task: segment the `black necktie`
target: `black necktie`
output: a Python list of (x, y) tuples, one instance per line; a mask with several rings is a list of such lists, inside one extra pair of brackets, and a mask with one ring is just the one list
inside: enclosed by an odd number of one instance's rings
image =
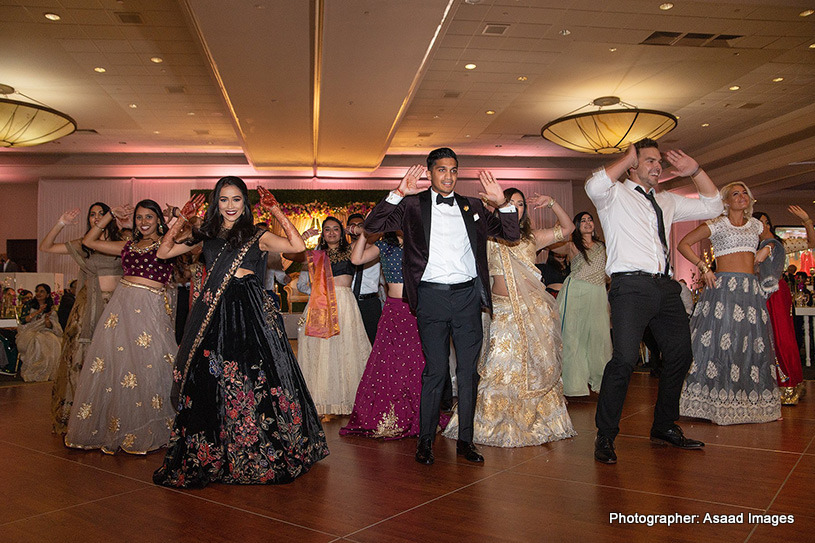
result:
[(359, 299), (360, 294), (361, 290), (362, 277), (363, 273), (363, 266), (359, 265), (361, 266), (356, 266), (356, 271), (354, 276), (353, 285), (353, 291), (355, 299)]
[(650, 191), (646, 192), (641, 186), (637, 186), (635, 190), (645, 196), (651, 204), (656, 214), (657, 219), (658, 233), (663, 250), (665, 261), (665, 274), (669, 273), (670, 267), (670, 258), (669, 251), (666, 239), (665, 229), (662, 209), (656, 201), (654, 194)]
[(446, 204), (452, 207), (454, 204), (454, 196), (452, 195), (448, 197), (444, 197), (440, 194), (437, 194), (436, 203), (437, 204)]

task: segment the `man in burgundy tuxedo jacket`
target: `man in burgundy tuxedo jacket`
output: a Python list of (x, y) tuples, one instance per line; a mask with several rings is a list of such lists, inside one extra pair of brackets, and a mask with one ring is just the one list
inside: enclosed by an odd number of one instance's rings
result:
[(427, 157), (427, 172), (432, 186), (427, 190), (418, 189), (418, 181), (425, 168), (420, 165), (411, 167), (396, 189), (373, 209), (363, 225), (365, 231), (372, 233), (402, 230), (404, 240), (403, 272), (404, 280), (403, 295), (416, 315), (426, 363), (422, 376), (420, 432), (416, 461), (426, 464), (433, 464), (432, 445), (439, 419), (439, 410), (445, 376), (448, 371), (450, 336), (455, 346), (457, 361), (459, 432), (456, 452), (471, 462), (483, 462), (483, 458), (473, 445), (473, 421), (478, 380), (476, 366), (482, 343), (481, 307), (492, 309), (486, 247), (487, 237), (493, 237), (514, 241), (520, 237), (517, 213), (504, 197), (501, 187), (488, 171), (480, 173), (480, 180), (484, 191), (479, 196), (499, 211), (494, 215), (488, 212), (479, 198), (464, 197), (453, 192), (457, 181), (458, 160), (451, 148), (433, 150)]

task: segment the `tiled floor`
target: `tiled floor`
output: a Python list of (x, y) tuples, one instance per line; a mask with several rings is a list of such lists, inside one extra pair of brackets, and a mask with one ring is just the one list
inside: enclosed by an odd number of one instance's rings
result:
[[(600, 465), (592, 460), (595, 399), (573, 399), (568, 406), (579, 437), (539, 447), (516, 449), (481, 448), (487, 462), (480, 467), (456, 458), (453, 442), (439, 436), (435, 443), (436, 464), (428, 467), (414, 463), (415, 439), (387, 442), (337, 435), (346, 417), (326, 423), (331, 455), (294, 483), (285, 486), (243, 487), (214, 484), (200, 491), (176, 491), (153, 486), (150, 474), (161, 463), (162, 453), (139, 457), (68, 450), (50, 433), (48, 414), (50, 383), (0, 387), (0, 542), (149, 541), (175, 542), (282, 541), (430, 542), (637, 541), (808, 541), (815, 530), (815, 382), (808, 382), (808, 395), (799, 406), (783, 409), (784, 420), (768, 424), (721, 427), (698, 421), (680, 421), (687, 434), (708, 443), (702, 452), (655, 447), (647, 440), (657, 381), (646, 374), (634, 374), (617, 443), (619, 463), (615, 466)], [(663, 519), (648, 527), (648, 515), (699, 515), (699, 523), (667, 525)], [(751, 523), (748, 514), (794, 515), (794, 523), (776, 525)], [(611, 513), (642, 516), (643, 524), (609, 523)], [(702, 522), (706, 515), (735, 515), (737, 522), (724, 524)]]

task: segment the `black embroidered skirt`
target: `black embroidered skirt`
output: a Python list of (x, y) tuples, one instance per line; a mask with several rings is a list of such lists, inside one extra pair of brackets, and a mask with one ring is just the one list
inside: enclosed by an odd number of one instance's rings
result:
[[(193, 354), (186, 383), (183, 390), (164, 463), (153, 475), (155, 484), (174, 487), (202, 487), (211, 482), (238, 484), (269, 484), (288, 483), (309, 470), (312, 464), (329, 455), (325, 436), (312, 400), (274, 306), (255, 274), (231, 280), (213, 315), (199, 349)], [(187, 333), (197, 333), (203, 323), (188, 323)]]

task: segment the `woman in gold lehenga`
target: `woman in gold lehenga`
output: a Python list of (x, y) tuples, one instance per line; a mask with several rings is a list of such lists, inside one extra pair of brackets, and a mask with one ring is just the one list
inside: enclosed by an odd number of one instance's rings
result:
[[(525, 197), (519, 189), (509, 188), (504, 191), (505, 196), (518, 210), (522, 235), (520, 241), (513, 244), (491, 240), (487, 243), (490, 274), (493, 278), (493, 313), (488, 342), (484, 345), (478, 371), (480, 377), (474, 420), (474, 443), (504, 447), (532, 446), (577, 435), (566, 410), (561, 379), (561, 353), (560, 320), (555, 300), (545, 289), (535, 263), (536, 250), (563, 239), (575, 228), (566, 212), (550, 196), (536, 196), (528, 201), (537, 208), (545, 207), (555, 212), (558, 222), (553, 228), (533, 230), (528, 216)], [(458, 417), (456, 412), (443, 435), (456, 438), (458, 434)]]

